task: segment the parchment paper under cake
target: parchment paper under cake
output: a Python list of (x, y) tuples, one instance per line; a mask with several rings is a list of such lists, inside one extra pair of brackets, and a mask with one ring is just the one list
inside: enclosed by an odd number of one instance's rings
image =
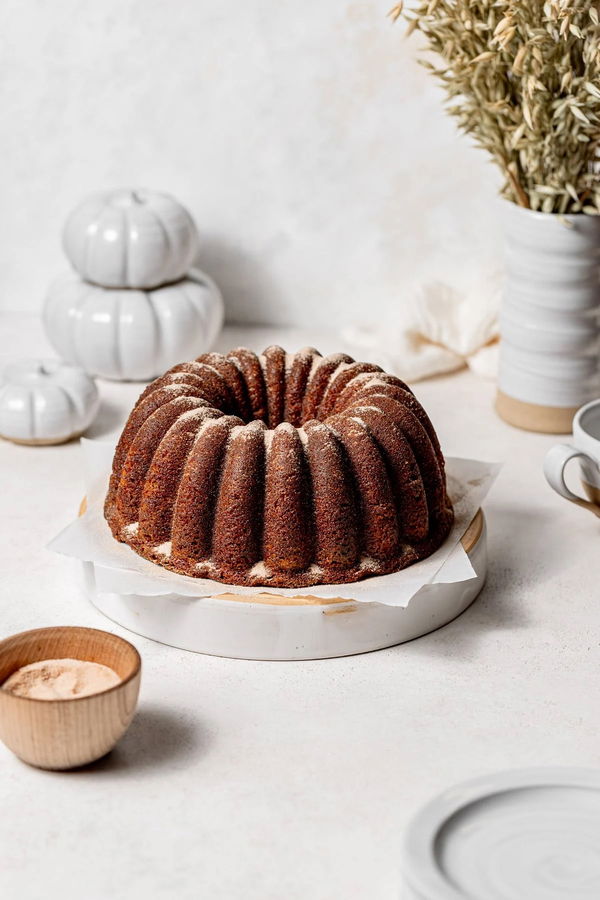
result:
[(453, 457), (445, 459), (449, 493), (455, 509), (455, 521), (447, 540), (432, 556), (401, 571), (346, 584), (320, 585), (312, 587), (274, 590), (267, 584), (263, 588), (229, 585), (203, 578), (194, 578), (173, 573), (140, 557), (130, 547), (115, 541), (103, 516), (103, 506), (114, 449), (113, 443), (81, 440), (85, 463), (85, 494), (87, 498), (87, 509), (84, 515), (77, 518), (49, 544), (49, 549), (85, 561), (94, 563), (96, 568), (96, 583), (98, 591), (152, 596), (171, 594), (202, 598), (227, 593), (249, 596), (265, 591), (271, 591), (283, 596), (317, 596), (321, 598), (346, 598), (361, 602), (375, 602), (404, 608), (423, 585), (433, 583), (452, 583), (476, 577), (469, 559), (460, 541), (492, 485), (500, 468), (499, 464)]

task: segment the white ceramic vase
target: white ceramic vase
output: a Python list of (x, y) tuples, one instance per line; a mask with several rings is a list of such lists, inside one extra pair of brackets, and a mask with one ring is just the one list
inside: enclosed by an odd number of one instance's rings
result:
[(500, 363), (496, 408), (500, 416), (510, 424), (532, 431), (551, 433), (570, 433), (573, 416), (579, 407), (600, 394), (600, 217), (582, 214), (562, 216), (531, 211), (507, 202), (502, 204), (506, 244), (506, 279), (500, 320), (501, 338)]

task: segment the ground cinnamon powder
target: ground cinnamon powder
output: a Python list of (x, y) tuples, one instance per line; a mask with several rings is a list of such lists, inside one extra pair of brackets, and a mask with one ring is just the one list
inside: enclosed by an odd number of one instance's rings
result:
[(67, 658), (36, 661), (15, 671), (2, 685), (2, 689), (16, 695), (32, 699), (51, 700), (69, 699), (88, 696), (106, 690), (119, 684), (121, 680), (117, 673), (108, 666), (88, 661)]

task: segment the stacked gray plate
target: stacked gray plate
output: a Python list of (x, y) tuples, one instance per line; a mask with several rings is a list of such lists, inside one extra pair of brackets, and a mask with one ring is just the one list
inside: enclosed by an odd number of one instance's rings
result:
[(505, 772), (468, 782), (448, 790), (423, 808), (408, 828), (404, 850), (404, 900), (593, 900), (600, 900), (600, 770), (544, 768)]

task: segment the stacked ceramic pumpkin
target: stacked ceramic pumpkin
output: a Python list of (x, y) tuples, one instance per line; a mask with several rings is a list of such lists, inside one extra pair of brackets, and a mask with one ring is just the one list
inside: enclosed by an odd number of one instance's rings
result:
[(198, 250), (198, 233), (192, 217), (180, 203), (168, 195), (146, 190), (121, 190), (92, 195), (81, 203), (68, 218), (63, 233), (64, 250), (74, 270), (60, 277), (50, 288), (44, 310), (44, 323), (47, 335), (59, 355), (68, 362), (78, 365), (90, 374), (117, 380), (150, 381), (178, 362), (195, 357), (210, 349), (223, 324), (223, 301), (218, 288), (207, 275), (190, 267)]

